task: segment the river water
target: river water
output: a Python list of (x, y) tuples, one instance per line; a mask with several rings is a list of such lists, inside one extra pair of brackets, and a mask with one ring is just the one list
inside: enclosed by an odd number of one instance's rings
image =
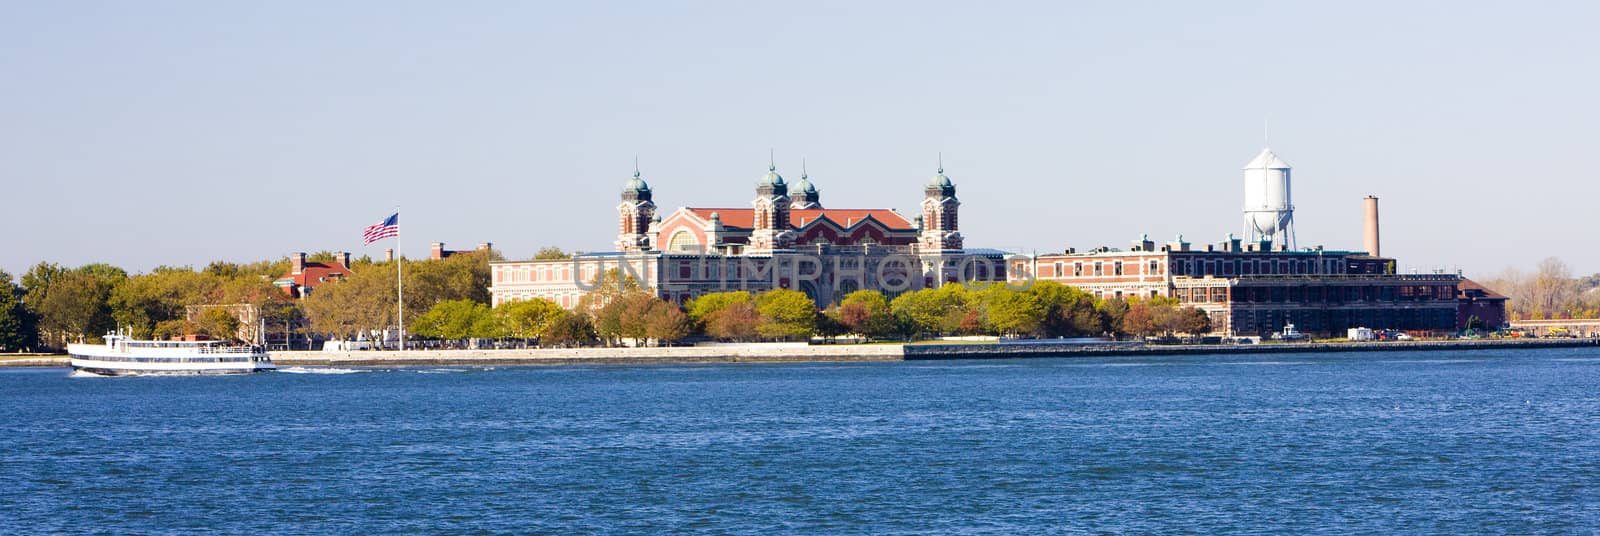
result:
[(886, 363), (469, 368), (309, 369), (240, 377), (73, 378), (63, 369), (0, 369), (0, 533), (215, 534), (615, 533), (1002, 534), (1037, 533), (1596, 533), (1600, 524), (1600, 349), (1059, 359)]

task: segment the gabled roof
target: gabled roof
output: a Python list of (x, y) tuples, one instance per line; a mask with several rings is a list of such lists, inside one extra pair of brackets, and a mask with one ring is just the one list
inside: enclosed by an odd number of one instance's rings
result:
[[(790, 211), (790, 226), (797, 228), (820, 219), (826, 218), (841, 227), (849, 227), (860, 223), (869, 217), (891, 230), (908, 231), (914, 230), (912, 223), (896, 212), (889, 209), (794, 209)], [(690, 207), (686, 209), (702, 219), (709, 220), (713, 213), (718, 214), (724, 227), (749, 229), (754, 227), (754, 208), (702, 208)]]
[(1470, 279), (1462, 278), (1458, 285), (1458, 297), (1463, 298), (1489, 299), (1498, 300), (1506, 300), (1510, 298), (1492, 290)]
[(336, 263), (306, 262), (300, 274), (289, 273), (282, 276), (277, 280), (281, 282), (286, 281), (292, 282), (295, 286), (313, 288), (322, 282), (330, 279), (351, 276), (352, 272), (342, 264)]

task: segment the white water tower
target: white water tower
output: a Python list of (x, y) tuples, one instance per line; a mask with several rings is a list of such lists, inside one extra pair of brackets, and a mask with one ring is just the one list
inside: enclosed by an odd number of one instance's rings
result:
[(1293, 229), (1293, 206), (1291, 200), (1291, 167), (1272, 152), (1271, 148), (1266, 148), (1244, 167), (1245, 190), (1245, 202), (1244, 207), (1245, 235), (1249, 236), (1252, 242), (1264, 240), (1272, 241), (1275, 246), (1286, 245), (1290, 250), (1295, 247)]

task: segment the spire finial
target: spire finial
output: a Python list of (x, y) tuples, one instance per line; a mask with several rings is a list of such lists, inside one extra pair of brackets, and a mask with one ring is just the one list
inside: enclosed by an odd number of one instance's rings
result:
[(769, 171), (775, 171), (775, 152), (773, 148), (769, 148)]
[(806, 166), (806, 162), (804, 158), (802, 158), (802, 180), (808, 180), (808, 175)]
[(942, 151), (938, 153), (938, 168), (937, 172), (941, 174), (944, 173), (942, 162)]
[(634, 177), (638, 179), (641, 175), (639, 165), (639, 158), (637, 154), (635, 157), (635, 172)]

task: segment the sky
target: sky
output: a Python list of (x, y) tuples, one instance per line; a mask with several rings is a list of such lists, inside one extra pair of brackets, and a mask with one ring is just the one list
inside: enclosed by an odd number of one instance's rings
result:
[(404, 254), (425, 257), (432, 241), (457, 250), (490, 241), (509, 258), (529, 258), (541, 245), (588, 251), (609, 250), (616, 234), (618, 192), (638, 163), (664, 215), (681, 206), (748, 207), (771, 154), (780, 173), (793, 183), (804, 165), (829, 208), (889, 207), (911, 216), (940, 160), (958, 188), (965, 244), (1028, 253), (1127, 245), (1144, 233), (1161, 243), (1180, 233), (1194, 243), (1216, 242), (1242, 230), (1243, 166), (1267, 144), (1292, 166), (1298, 245), (1360, 250), (1363, 196), (1381, 197), (1383, 249), (1405, 272), (1447, 270), (1483, 277), (1560, 256), (1579, 274), (1600, 272), (1600, 249), (1595, 246), (1600, 93), (1600, 4), (1581, 2), (493, 2), (0, 2), (0, 268), (17, 275), (41, 260), (70, 266), (106, 261), (134, 272), (222, 260), (246, 262), (326, 249), (380, 257), (389, 243), (362, 246), (360, 231), (400, 208)]

